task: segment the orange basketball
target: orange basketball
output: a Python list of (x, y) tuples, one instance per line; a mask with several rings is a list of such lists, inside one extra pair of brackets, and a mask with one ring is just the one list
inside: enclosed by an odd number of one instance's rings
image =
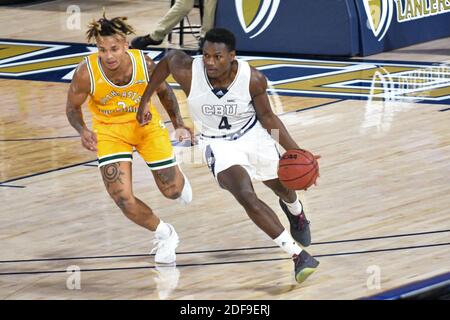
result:
[(279, 179), (286, 188), (293, 190), (305, 190), (314, 184), (319, 175), (319, 168), (317, 160), (312, 153), (306, 150), (300, 149), (290, 150), (285, 152), (279, 161), (278, 174)]

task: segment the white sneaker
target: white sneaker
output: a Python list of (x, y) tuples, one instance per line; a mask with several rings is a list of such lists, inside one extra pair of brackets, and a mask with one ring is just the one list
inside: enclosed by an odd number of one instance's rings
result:
[(184, 177), (184, 182), (185, 184), (183, 188), (182, 193), (180, 197), (176, 199), (177, 202), (183, 205), (186, 205), (192, 202), (193, 197), (191, 184), (190, 183), (186, 176), (182, 173)]
[(154, 278), (155, 283), (156, 282), (158, 294), (160, 299), (167, 299), (173, 290), (177, 287), (179, 279), (180, 273), (176, 267), (174, 263), (173, 265), (155, 266), (155, 271), (157, 272), (158, 276)]
[(176, 255), (175, 251), (177, 247), (179, 242), (179, 238), (173, 226), (169, 224), (166, 224), (170, 227), (171, 231), (170, 236), (166, 239), (160, 239), (156, 238), (152, 243), (156, 246), (151, 250), (150, 254), (155, 253), (155, 262), (160, 263), (167, 264), (176, 262)]

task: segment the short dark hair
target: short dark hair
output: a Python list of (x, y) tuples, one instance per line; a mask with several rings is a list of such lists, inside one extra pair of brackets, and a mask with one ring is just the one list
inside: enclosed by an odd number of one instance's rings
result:
[(236, 40), (234, 34), (230, 31), (224, 28), (214, 28), (210, 30), (205, 34), (204, 42), (209, 41), (209, 42), (218, 43), (224, 43), (227, 47), (229, 51), (233, 51), (237, 49), (235, 48), (236, 44)]

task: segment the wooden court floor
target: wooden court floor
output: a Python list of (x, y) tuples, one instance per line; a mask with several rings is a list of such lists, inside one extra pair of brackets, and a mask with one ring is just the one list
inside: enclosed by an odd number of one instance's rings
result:
[[(97, 168), (95, 154), (82, 149), (76, 133), (67, 122), (65, 115), (66, 83), (0, 79), (1, 112), (0, 123), (0, 299), (356, 299), (450, 271), (450, 112), (448, 104), (396, 99), (347, 99), (270, 95), (273, 107), (300, 145), (321, 155), (320, 164), (321, 177), (317, 186), (299, 194), (311, 223), (313, 243), (307, 250), (321, 261), (319, 269), (302, 285), (294, 284), (292, 263), (274, 243), (250, 221), (242, 209), (229, 194), (218, 187), (196, 148), (175, 147), (182, 166), (192, 185), (194, 194), (193, 203), (185, 207), (161, 196), (146, 165), (137, 155), (133, 165), (134, 192), (164, 220), (174, 225), (180, 237), (176, 268), (156, 268), (152, 256), (147, 255), (152, 247), (152, 234), (127, 220), (107, 195)], [(25, 7), (0, 8), (0, 20), (14, 15), (18, 18), (0, 29), (0, 38), (42, 41), (84, 42), (82, 30), (64, 30), (63, 23), (69, 1), (54, 1)], [(95, 5), (88, 1), (79, 1), (83, 25), (100, 14), (103, 4), (112, 15), (128, 15), (140, 33), (154, 25), (156, 17), (166, 10), (167, 1), (101, 1)], [(440, 72), (450, 83), (450, 39), (443, 39), (367, 58), (382, 60), (437, 62), (445, 66)], [(285, 227), (288, 223), (278, 204), (278, 199), (260, 183), (254, 183), (258, 195), (276, 211)], [(176, 89), (184, 117), (189, 122), (184, 95)], [(44, 11), (49, 17), (45, 22), (38, 18)], [(188, 40), (188, 46), (195, 46), (195, 39)]]

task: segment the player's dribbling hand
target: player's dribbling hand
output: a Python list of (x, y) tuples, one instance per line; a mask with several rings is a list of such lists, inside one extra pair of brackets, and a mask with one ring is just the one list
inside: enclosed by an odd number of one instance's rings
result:
[[(318, 168), (318, 173), (313, 183), (314, 186), (317, 186), (318, 185), (317, 180), (320, 176), (319, 170)], [(317, 155), (313, 154), (314, 157), (316, 161), (321, 158), (321, 155)], [(302, 149), (298, 148), (300, 149), (293, 149), (296, 150), (304, 150)]]
[(136, 118), (138, 122), (141, 126), (144, 126), (148, 124), (152, 118), (152, 115), (149, 109), (149, 105), (147, 104), (144, 105), (140, 104), (136, 117)]
[(81, 142), (84, 148), (85, 148), (90, 151), (97, 151), (97, 141), (96, 134), (93, 132), (87, 129), (84, 129), (81, 134)]

